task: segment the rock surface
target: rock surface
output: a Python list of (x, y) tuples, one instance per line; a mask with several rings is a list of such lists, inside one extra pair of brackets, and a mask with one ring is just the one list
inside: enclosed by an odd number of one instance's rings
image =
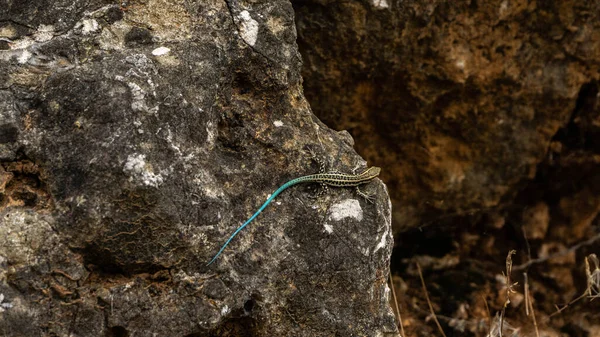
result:
[(311, 198), (317, 189), (301, 185), (285, 192), (234, 240), (215, 265), (205, 266), (227, 237), (280, 185), (290, 179), (317, 171), (309, 152), (326, 161), (332, 170), (347, 172), (367, 165), (352, 149), (353, 139), (345, 132), (333, 132), (312, 115), (302, 90), (293, 9), (289, 2), (213, 1), (190, 2), (176, 1), (121, 2), (121, 8), (107, 1), (59, 1), (50, 6), (44, 1), (5, 1), (0, 8), (0, 271), (0, 335), (11, 336), (390, 336), (398, 334), (388, 300), (387, 276), (392, 245), (390, 204), (385, 186), (377, 179), (365, 188), (377, 196), (372, 204), (361, 199), (351, 189), (333, 189), (325, 196)]

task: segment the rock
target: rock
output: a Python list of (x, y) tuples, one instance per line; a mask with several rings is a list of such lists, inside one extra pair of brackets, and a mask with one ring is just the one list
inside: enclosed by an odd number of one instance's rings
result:
[(121, 2), (121, 8), (101, 1), (74, 1), (54, 3), (8, 1), (0, 19), (0, 32), (6, 45), (0, 46), (0, 223), (0, 293), (2, 297), (1, 331), (11, 336), (157, 336), (251, 335), (256, 336), (377, 336), (398, 334), (389, 304), (387, 280), (392, 245), (390, 204), (385, 186), (377, 179), (364, 188), (377, 196), (372, 204), (360, 199), (350, 188), (333, 189), (325, 196), (314, 198), (315, 188), (301, 185), (286, 191), (233, 241), (214, 265), (205, 266), (226, 239), (278, 187), (292, 178), (318, 171), (308, 151), (327, 161), (331, 170), (347, 172), (367, 164), (354, 152), (348, 135), (330, 130), (313, 116), (302, 90), (292, 6), (286, 1), (259, 4), (251, 2), (174, 2), (159, 0), (142, 3)]
[(540, 202), (530, 208), (524, 210), (522, 217), (523, 226), (527, 239), (539, 240), (545, 238), (548, 228), (550, 220), (549, 209), (547, 205), (542, 202)]

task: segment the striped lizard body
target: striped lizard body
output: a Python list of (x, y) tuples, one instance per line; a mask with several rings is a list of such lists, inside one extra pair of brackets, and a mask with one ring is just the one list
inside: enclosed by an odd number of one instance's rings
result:
[(236, 229), (236, 230), (228, 239), (213, 258), (207, 265), (212, 264), (220, 255), (236, 235), (251, 222), (283, 191), (292, 186), (302, 183), (319, 183), (326, 186), (343, 187), (357, 187), (357, 192), (362, 196), (370, 200), (370, 196), (365, 194), (358, 189), (358, 186), (369, 182), (378, 176), (380, 172), (380, 167), (372, 167), (359, 174), (327, 173), (322, 173), (304, 176), (293, 179), (289, 181), (277, 189), (262, 205), (246, 222)]

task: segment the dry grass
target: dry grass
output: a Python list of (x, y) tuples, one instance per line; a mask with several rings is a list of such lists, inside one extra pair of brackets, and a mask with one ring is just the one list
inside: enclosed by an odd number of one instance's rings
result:
[(587, 285), (586, 289), (583, 294), (574, 299), (567, 304), (561, 307), (556, 306), (557, 310), (549, 316), (549, 318), (553, 317), (561, 313), (583, 298), (588, 297), (591, 301), (599, 297), (600, 297), (600, 268), (598, 259), (595, 254), (590, 254), (585, 258), (586, 268), (586, 277)]
[[(537, 318), (533, 296), (533, 291), (530, 282), (530, 277), (527, 272), (523, 273), (523, 286), (524, 312), (525, 316), (521, 320), (511, 314), (513, 322), (508, 322), (506, 317), (513, 301), (513, 297), (517, 292), (516, 288), (518, 284), (513, 277), (513, 256), (517, 251), (511, 250), (507, 255), (505, 261), (505, 270), (502, 274), (503, 294), (504, 301), (501, 309), (492, 317), (487, 300), (483, 297), (483, 303), (480, 307), (484, 311), (479, 311), (480, 318), (473, 317), (462, 320), (460, 313), (457, 318), (436, 314), (434, 310), (434, 306), (429, 295), (421, 267), (419, 263), (415, 263), (423, 294), (428, 306), (428, 311), (414, 307), (420, 314), (424, 314), (433, 319), (441, 336), (446, 336), (442, 326), (440, 320), (455, 330), (460, 331), (468, 330), (478, 334), (482, 332), (487, 337), (508, 337), (531, 336), (540, 337), (548, 333), (548, 329), (541, 333), (540, 328), (549, 326), (551, 318), (562, 313), (576, 302), (586, 298), (592, 301), (600, 298), (600, 261), (595, 254), (588, 255), (585, 259), (585, 271), (587, 286), (583, 294), (561, 307), (557, 306), (557, 310), (549, 315), (542, 314), (541, 319)], [(393, 279), (390, 274), (390, 281), (397, 318), (402, 337), (408, 337), (404, 329), (400, 312), (400, 306), (397, 298)], [(514, 325), (517, 320), (520, 324)], [(527, 325), (527, 321), (532, 322)]]
[(530, 292), (530, 288), (527, 273), (525, 273), (527, 272), (523, 273), (524, 281), (525, 304), (526, 314), (527, 316), (531, 316), (535, 331), (536, 335), (536, 337), (540, 337), (538, 326), (533, 305), (533, 299)]
[(430, 313), (434, 320), (442, 336), (446, 337), (446, 336), (439, 322), (435, 313), (431, 302), (429, 296), (426, 286), (419, 263), (416, 263), (417, 267), (422, 286), (425, 295), (430, 311)]
[(595, 254), (590, 254), (585, 258), (586, 265), (587, 287), (586, 292), (588, 297), (593, 300), (600, 297), (600, 264), (598, 259)]
[(408, 336), (405, 333), (402, 321), (401, 313), (400, 311), (398, 302), (395, 290), (395, 286), (393, 280), (393, 278), (391, 272), (390, 272), (389, 276), (392, 292), (393, 297), (396, 311), (396, 317), (399, 327), (400, 327), (401, 335), (400, 337), (404, 337)]

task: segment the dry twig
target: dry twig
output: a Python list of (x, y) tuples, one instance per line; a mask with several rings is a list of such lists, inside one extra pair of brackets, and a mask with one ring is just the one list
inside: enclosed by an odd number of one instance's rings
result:
[(505, 313), (507, 306), (511, 303), (510, 296), (512, 293), (516, 293), (514, 287), (518, 283), (513, 283), (511, 278), (513, 266), (512, 259), (512, 255), (516, 254), (516, 250), (511, 250), (508, 254), (506, 260), (506, 272), (505, 276), (506, 296), (506, 300), (503, 306), (500, 317), (499, 337), (502, 337), (502, 333), (503, 329)]
[(600, 239), (600, 232), (598, 234), (567, 249), (562, 250), (554, 254), (541, 258), (532, 259), (525, 263), (514, 267), (514, 271), (519, 271), (524, 270), (528, 268), (534, 264), (542, 263), (555, 258), (562, 257), (572, 252), (577, 251), (581, 247), (590, 245), (594, 243)]
[(401, 333), (401, 337), (406, 337), (403, 326), (401, 315), (399, 308), (398, 302), (395, 291), (395, 288), (392, 275), (390, 271), (389, 277), (392, 290), (392, 293), (395, 305), (397, 316), (396, 318), (400, 327)]
[(535, 314), (533, 306), (533, 299), (531, 296), (529, 289), (528, 276), (526, 272), (524, 274), (523, 272), (524, 280), (525, 304), (526, 314), (528, 316), (529, 316), (531, 311), (532, 320), (534, 325), (534, 326), (536, 334), (536, 337), (540, 337), (539, 331)]
[(422, 286), (430, 311), (431, 314), (438, 328), (442, 335), (442, 336), (446, 337), (446, 336), (437, 318), (430, 300), (426, 286), (419, 263), (418, 262), (416, 263), (421, 282)]
[[(587, 287), (586, 291), (588, 295), (588, 297), (592, 300), (600, 297), (600, 262), (595, 254), (589, 254), (585, 259), (586, 265)], [(593, 271), (591, 265), (593, 265)]]

